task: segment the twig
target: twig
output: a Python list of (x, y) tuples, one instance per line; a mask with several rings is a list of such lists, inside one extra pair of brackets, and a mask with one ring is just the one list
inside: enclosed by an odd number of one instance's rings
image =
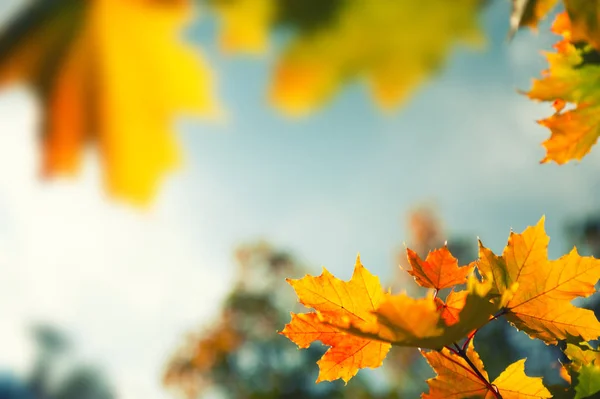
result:
[(498, 399), (503, 399), (497, 388), (488, 381), (468, 357), (465, 350), (461, 348), (458, 344), (454, 343), (455, 349), (456, 347), (457, 354), (465, 360), (478, 377), (494, 395)]
[[(479, 330), (479, 328), (478, 328), (468, 335), (466, 340), (463, 344), (462, 346), (462, 350), (466, 349), (469, 343), (474, 337)], [(505, 314), (506, 314), (506, 309), (502, 309), (502, 310), (492, 317), (486, 322), (486, 324), (497, 319)]]
[(449, 346), (445, 346), (446, 350), (447, 349), (454, 354), (458, 356), (461, 356), (459, 352), (458, 352), (453, 348)]

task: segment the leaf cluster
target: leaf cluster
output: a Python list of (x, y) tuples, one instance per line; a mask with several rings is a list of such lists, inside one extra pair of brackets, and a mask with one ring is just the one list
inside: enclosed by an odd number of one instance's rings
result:
[[(595, 386), (589, 384), (597, 367), (595, 353), (591, 348), (575, 353), (575, 347), (600, 337), (600, 324), (592, 311), (575, 306), (571, 302), (574, 298), (591, 296), (595, 291), (594, 285), (600, 278), (600, 261), (591, 257), (580, 256), (575, 249), (556, 260), (548, 260), (549, 237), (545, 234), (543, 217), (537, 225), (529, 227), (520, 234), (512, 232), (501, 255), (496, 255), (479, 241), (479, 258), (472, 264), (461, 266), (446, 247), (431, 252), (424, 260), (408, 248), (407, 255), (411, 268), (408, 272), (417, 284), (431, 290), (424, 298), (413, 298), (403, 293), (392, 294), (383, 290), (377, 277), (371, 274), (357, 258), (352, 278), (348, 282), (337, 279), (325, 269), (320, 276), (306, 276), (297, 280), (289, 280), (301, 303), (314, 311), (302, 314), (292, 313), (292, 321), (280, 332), (303, 349), (316, 340), (330, 347), (318, 363), (320, 371), (317, 382), (337, 379), (350, 380), (360, 368), (380, 366), (392, 346), (409, 346), (418, 348), (439, 376), (429, 381), (430, 391), (424, 398), (476, 397), (517, 398), (547, 398), (552, 397), (539, 378), (529, 377), (524, 372), (525, 359), (513, 363), (494, 381), (490, 382), (473, 345), (473, 338), (484, 325), (502, 317), (516, 328), (548, 344), (569, 343), (565, 355), (574, 360), (565, 370), (577, 374), (578, 382), (575, 388), (582, 399), (595, 392)], [(440, 293), (450, 291), (443, 297)]]

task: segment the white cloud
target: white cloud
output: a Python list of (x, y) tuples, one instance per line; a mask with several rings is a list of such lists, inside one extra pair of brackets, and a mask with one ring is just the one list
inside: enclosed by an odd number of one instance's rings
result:
[(182, 333), (213, 313), (229, 282), (230, 251), (214, 250), (212, 238), (191, 231), (178, 205), (179, 187), (175, 183), (150, 211), (138, 211), (106, 200), (101, 190), (96, 163), (91, 156), (78, 179), (41, 182), (38, 175), (35, 131), (39, 120), (34, 99), (21, 89), (0, 96), (0, 290), (0, 314), (4, 323), (0, 336), (1, 365), (23, 371), (29, 360), (26, 354), (25, 328), (30, 322), (47, 321), (71, 334), (86, 361), (102, 364), (110, 379), (117, 380), (122, 399), (156, 398), (163, 397), (159, 384), (161, 371), (167, 356), (177, 343)]

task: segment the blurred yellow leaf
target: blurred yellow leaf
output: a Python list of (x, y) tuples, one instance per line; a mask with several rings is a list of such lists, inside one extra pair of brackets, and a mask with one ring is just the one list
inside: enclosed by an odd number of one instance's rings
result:
[(327, 102), (347, 81), (365, 77), (378, 103), (387, 108), (397, 105), (420, 83), (443, 64), (452, 45), (458, 41), (482, 42), (476, 19), (482, 2), (478, 0), (426, 0), (419, 2), (404, 0), (355, 1), (329, 0), (325, 2), (312, 0), (211, 0), (221, 20), (220, 40), (223, 48), (228, 51), (258, 52), (266, 48), (270, 29), (284, 25), (292, 37), (276, 63), (270, 94), (273, 104), (290, 114), (304, 114)]
[(256, 53), (264, 51), (267, 47), (271, 24), (273, 21), (275, 10), (275, 5), (273, 0), (214, 0), (213, 3), (216, 10), (220, 15), (222, 25), (220, 39), (221, 48), (226, 51), (240, 51)]
[(65, 1), (58, 5), (34, 4), (12, 23), (0, 38), (0, 82), (24, 80), (32, 84), (40, 95), (45, 113), (45, 130), (43, 138), (44, 170), (46, 175), (75, 174), (81, 162), (81, 153), (88, 139), (97, 142), (104, 167), (106, 185), (112, 194), (137, 202), (145, 202), (152, 198), (160, 177), (179, 162), (179, 150), (171, 130), (176, 114), (183, 112), (211, 114), (217, 111), (211, 95), (211, 73), (198, 53), (183, 43), (180, 30), (192, 16), (192, 1), (182, 0), (167, 2), (155, 0), (94, 0), (89, 2)]
[(291, 43), (277, 64), (270, 97), (275, 105), (292, 114), (306, 113), (330, 99), (347, 81), (363, 77), (367, 79), (372, 92), (379, 105), (388, 108), (398, 104), (420, 83), (443, 64), (452, 45), (459, 41), (481, 42), (481, 37), (476, 21), (476, 15), (480, 5), (480, 0), (459, 0), (451, 2), (444, 0), (428, 0), (417, 2), (406, 0), (387, 0), (373, 1), (360, 0), (345, 2), (334, 19), (318, 31), (296, 37)]

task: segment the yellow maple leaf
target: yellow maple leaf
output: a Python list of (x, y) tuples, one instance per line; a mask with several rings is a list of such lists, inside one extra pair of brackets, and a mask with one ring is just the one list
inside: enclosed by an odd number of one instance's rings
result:
[[(554, 161), (559, 164), (563, 164), (571, 160), (581, 160), (591, 149), (596, 142), (600, 134), (600, 102), (598, 77), (600, 73), (600, 66), (585, 60), (595, 52), (593, 47), (584, 43), (575, 44), (571, 24), (567, 13), (558, 15), (553, 25), (553, 32), (563, 35), (564, 39), (555, 44), (556, 53), (546, 53), (549, 67), (543, 74), (542, 79), (534, 80), (531, 90), (526, 94), (532, 99), (552, 102), (555, 106), (556, 112), (551, 116), (538, 122), (551, 130), (551, 137), (543, 143), (547, 153), (542, 162)], [(563, 110), (565, 102), (577, 105), (574, 109)]]
[[(408, 0), (392, 0), (372, 1), (360, 0), (347, 2), (328, 1), (328, 5), (318, 5), (320, 12), (317, 20), (327, 19), (316, 29), (303, 29), (297, 26), (291, 26), (294, 35), (277, 62), (270, 95), (274, 105), (291, 114), (301, 114), (311, 111), (329, 99), (348, 81), (366, 78), (375, 98), (381, 106), (388, 108), (399, 103), (420, 83), (444, 62), (452, 45), (458, 42), (481, 43), (481, 36), (476, 19), (481, 0), (460, 0), (450, 3), (444, 0), (428, 0), (418, 3)], [(214, 0), (213, 4), (221, 17), (221, 41), (226, 49), (256, 52), (265, 48), (268, 30), (281, 22), (279, 16), (286, 14), (287, 8), (299, 7), (299, 2), (276, 2), (272, 0), (242, 0), (224, 1)]]
[(555, 344), (558, 340), (573, 337), (582, 337), (585, 341), (596, 339), (600, 334), (600, 324), (592, 311), (576, 307), (569, 302), (577, 297), (587, 297), (595, 292), (594, 285), (600, 278), (600, 261), (590, 257), (582, 257), (574, 250), (557, 260), (548, 260), (547, 251), (549, 239), (544, 230), (544, 218), (535, 226), (529, 227), (521, 234), (512, 233), (501, 257), (497, 257), (482, 245), (480, 250), (487, 254), (477, 265), (483, 270), (490, 270), (503, 283), (495, 285), (500, 294), (512, 290), (511, 295), (505, 305), (507, 319), (518, 328), (523, 330), (532, 337), (541, 339), (547, 343)]
[(331, 347), (318, 363), (320, 371), (317, 381), (330, 381), (340, 378), (347, 382), (362, 368), (368, 367), (375, 368), (380, 366), (390, 348), (389, 343), (358, 337), (339, 330), (335, 326), (336, 322), (341, 323), (348, 321), (364, 326), (375, 322), (376, 318), (372, 312), (377, 308), (386, 295), (382, 290), (379, 279), (362, 266), (359, 258), (357, 258), (353, 275), (350, 281), (346, 282), (336, 278), (325, 269), (321, 275), (316, 277), (308, 275), (301, 279), (288, 281), (297, 293), (299, 300), (303, 305), (315, 309), (316, 313), (300, 314), (292, 314), (292, 320), (281, 333), (297, 344), (300, 348), (306, 348), (313, 341), (318, 340)]
[(464, 358), (446, 349), (439, 352), (435, 351), (421, 352), (438, 376), (427, 381), (429, 388), (429, 393), (421, 395), (423, 399), (439, 399), (462, 398), (480, 399), (496, 397), (495, 390), (505, 399), (531, 399), (552, 398), (551, 394), (544, 386), (540, 377), (528, 377), (524, 371), (525, 358), (512, 364), (491, 383), (483, 364), (471, 341), (466, 351), (466, 355), (473, 366), (477, 369), (478, 374)]
[[(210, 114), (217, 112), (211, 96), (211, 75), (201, 56), (180, 40), (180, 30), (192, 15), (192, 3), (186, 0), (165, 3), (154, 0), (92, 0), (87, 2), (58, 2), (51, 7), (36, 3), (23, 13), (23, 18), (32, 17), (33, 24), (24, 32), (9, 28), (0, 38), (0, 82), (24, 80), (33, 85), (40, 96), (45, 109), (45, 131), (43, 137), (43, 168), (47, 175), (74, 174), (80, 165), (83, 148), (90, 139), (96, 142), (101, 152), (106, 184), (112, 194), (137, 202), (146, 202), (154, 194), (159, 178), (178, 163), (179, 150), (170, 129), (176, 114), (185, 112)], [(18, 17), (15, 26), (23, 22)]]

